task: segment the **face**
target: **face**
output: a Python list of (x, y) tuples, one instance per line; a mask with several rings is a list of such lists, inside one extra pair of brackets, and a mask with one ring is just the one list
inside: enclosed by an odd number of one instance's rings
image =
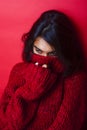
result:
[(34, 43), (33, 48), (33, 52), (36, 54), (44, 56), (56, 56), (56, 52), (53, 46), (52, 46), (42, 38), (41, 37), (37, 37)]

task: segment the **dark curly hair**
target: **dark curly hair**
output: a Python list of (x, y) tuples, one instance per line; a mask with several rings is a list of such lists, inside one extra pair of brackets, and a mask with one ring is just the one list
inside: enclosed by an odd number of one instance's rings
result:
[(72, 73), (83, 69), (84, 67), (84, 60), (83, 51), (81, 45), (81, 43), (77, 35), (75, 26), (67, 16), (63, 13), (59, 11), (55, 10), (49, 10), (41, 14), (41, 16), (35, 22), (32, 27), (29, 31), (30, 32), (26, 33), (22, 36), (22, 40), (24, 43), (24, 47), (22, 55), (23, 61), (28, 62), (30, 61), (30, 50), (31, 52), (33, 48), (33, 44), (37, 37), (41, 37), (45, 40), (51, 45), (54, 46), (55, 49), (57, 53), (58, 58), (65, 64), (66, 68), (66, 74), (72, 74)]

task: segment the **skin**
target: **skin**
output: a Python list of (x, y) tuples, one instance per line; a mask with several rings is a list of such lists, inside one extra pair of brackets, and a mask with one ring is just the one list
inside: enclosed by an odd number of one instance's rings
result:
[[(37, 37), (34, 43), (33, 48), (33, 52), (36, 54), (43, 56), (56, 56), (56, 52), (53, 46), (52, 46), (46, 41), (42, 38), (41, 37)], [(43, 68), (47, 68), (48, 67), (47, 64), (43, 64), (42, 66)], [(39, 63), (37, 62), (35, 64), (37, 67)]]
[(33, 52), (36, 54), (44, 56), (56, 56), (56, 52), (53, 46), (52, 46), (46, 41), (42, 38), (41, 37), (37, 37), (34, 43), (33, 48)]

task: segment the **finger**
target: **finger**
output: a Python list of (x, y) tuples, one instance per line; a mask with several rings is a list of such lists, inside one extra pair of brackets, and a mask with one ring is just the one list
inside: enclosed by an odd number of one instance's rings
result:
[(37, 66), (40, 64), (37, 62), (34, 64)]
[(47, 64), (43, 64), (42, 67), (43, 68), (47, 68), (48, 67)]

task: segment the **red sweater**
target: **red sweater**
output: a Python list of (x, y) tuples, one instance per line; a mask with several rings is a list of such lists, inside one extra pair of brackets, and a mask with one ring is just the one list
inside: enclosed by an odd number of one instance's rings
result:
[[(8, 83), (2, 96), (0, 103), (0, 130), (80, 130), (82, 127), (86, 119), (86, 113), (87, 109), (86, 104), (86, 77), (84, 72), (78, 72), (67, 78), (63, 78), (62, 76), (63, 70), (64, 72), (64, 67), (57, 58), (53, 57), (46, 57), (33, 54), (30, 62), (28, 63), (19, 63), (14, 66), (11, 72)], [(48, 64), (48, 68), (42, 68), (43, 63), (44, 64)], [(38, 62), (39, 64), (37, 67), (34, 62)], [(81, 129), (84, 130), (86, 130), (86, 129)]]

